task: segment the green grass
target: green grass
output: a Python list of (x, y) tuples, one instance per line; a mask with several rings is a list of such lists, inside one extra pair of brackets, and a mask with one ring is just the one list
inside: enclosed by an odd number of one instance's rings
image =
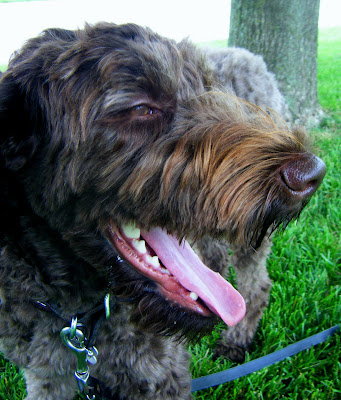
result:
[[(316, 152), (325, 160), (328, 169), (326, 177), (322, 185), (302, 214), (298, 223), (292, 223), (284, 233), (275, 235), (272, 255), (268, 261), (268, 269), (274, 284), (271, 294), (270, 303), (261, 322), (256, 336), (252, 353), (247, 355), (246, 362), (263, 356), (330, 327), (341, 323), (341, 185), (341, 112), (340, 108), (341, 78), (341, 28), (321, 31), (318, 61), (318, 86), (320, 102), (327, 114), (321, 127), (310, 133), (315, 139)], [(195, 400), (224, 400), (228, 399), (245, 400), (281, 399), (300, 400), (334, 400), (341, 399), (341, 335), (337, 334), (324, 343), (265, 369), (221, 386), (196, 393)], [(212, 334), (191, 347), (193, 376), (197, 377), (230, 368), (237, 364), (224, 360), (212, 361), (212, 354), (215, 343), (223, 326), (222, 323)], [(0, 358), (0, 400), (18, 400), (24, 397), (24, 383), (17, 368)]]
[(1, 375), (0, 384), (0, 400), (16, 400), (23, 399), (25, 394), (25, 383), (22, 377), (22, 373), (18, 369), (18, 368), (10, 363), (6, 362), (7, 361), (0, 356), (0, 377)]
[(326, 127), (340, 126), (341, 122), (341, 28), (330, 28), (332, 29), (323, 30), (320, 34), (320, 40), (318, 64), (318, 85), (319, 101), (323, 108), (329, 112), (329, 119), (328, 116), (324, 122)]

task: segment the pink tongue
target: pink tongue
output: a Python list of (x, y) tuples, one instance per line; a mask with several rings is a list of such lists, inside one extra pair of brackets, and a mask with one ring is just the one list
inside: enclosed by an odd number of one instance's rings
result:
[(239, 322), (244, 317), (246, 309), (244, 299), (236, 289), (219, 274), (206, 267), (192, 249), (187, 241), (183, 241), (180, 246), (177, 239), (173, 236), (169, 235), (163, 230), (159, 228), (155, 228), (147, 232), (141, 232), (141, 235), (155, 252), (166, 268), (177, 278), (181, 285), (189, 291), (195, 292), (211, 311), (216, 312), (227, 325), (232, 326)]

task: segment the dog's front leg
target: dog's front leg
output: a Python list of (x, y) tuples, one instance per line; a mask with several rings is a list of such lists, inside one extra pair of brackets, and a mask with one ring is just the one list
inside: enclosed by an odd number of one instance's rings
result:
[(215, 357), (222, 356), (227, 357), (234, 361), (242, 362), (245, 357), (245, 352), (251, 344), (259, 322), (263, 314), (263, 311), (267, 304), (271, 287), (271, 282), (266, 269), (266, 260), (270, 250), (271, 244), (271, 240), (265, 240), (260, 248), (256, 250), (249, 248), (235, 248), (231, 260), (232, 265), (236, 273), (236, 277), (238, 289), (245, 299), (246, 305), (246, 315), (237, 325), (222, 332), (221, 340), (219, 341), (215, 350)]
[(74, 375), (64, 376), (57, 375), (53, 376), (42, 376), (41, 374), (37, 374), (31, 370), (24, 369), (24, 374), (26, 382), (27, 392), (27, 396), (24, 400), (70, 400), (74, 398), (77, 392), (77, 388), (76, 381)]
[(103, 324), (103, 328), (97, 337), (96, 344), (99, 352), (97, 364), (91, 366), (91, 375), (101, 381), (106, 389), (106, 397), (115, 400), (191, 400), (191, 376), (189, 370), (190, 358), (184, 344), (173, 338), (158, 334), (148, 333), (137, 330), (130, 324), (119, 325), (122, 316), (123, 320), (127, 317), (123, 314), (116, 314), (117, 318), (111, 318)]

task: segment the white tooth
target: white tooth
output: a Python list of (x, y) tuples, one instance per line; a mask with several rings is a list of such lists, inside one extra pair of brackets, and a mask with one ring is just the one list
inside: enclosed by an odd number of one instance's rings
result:
[(129, 224), (122, 225), (122, 230), (126, 237), (128, 238), (135, 239), (139, 239), (140, 235), (140, 229), (136, 227), (134, 223), (127, 223)]
[(145, 241), (143, 240), (138, 240), (134, 239), (132, 242), (132, 244), (136, 250), (138, 250), (139, 253), (144, 254), (147, 252), (146, 247)]
[(167, 269), (163, 267), (162, 266), (161, 271), (163, 274), (171, 275), (170, 271)]
[(160, 267), (160, 263), (158, 258), (157, 256), (153, 256), (147, 255), (146, 259), (148, 263), (155, 267)]
[(190, 296), (195, 302), (198, 298), (198, 295), (194, 292), (190, 292)]

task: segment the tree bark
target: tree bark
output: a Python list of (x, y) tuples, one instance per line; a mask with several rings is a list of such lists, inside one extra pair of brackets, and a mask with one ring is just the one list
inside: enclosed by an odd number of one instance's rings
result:
[(322, 114), (317, 95), (317, 45), (319, 6), (320, 0), (231, 0), (231, 9), (229, 46), (246, 48), (254, 53), (262, 55), (270, 71), (276, 74), (280, 89), (287, 101), (294, 122), (312, 125), (316, 125)]

